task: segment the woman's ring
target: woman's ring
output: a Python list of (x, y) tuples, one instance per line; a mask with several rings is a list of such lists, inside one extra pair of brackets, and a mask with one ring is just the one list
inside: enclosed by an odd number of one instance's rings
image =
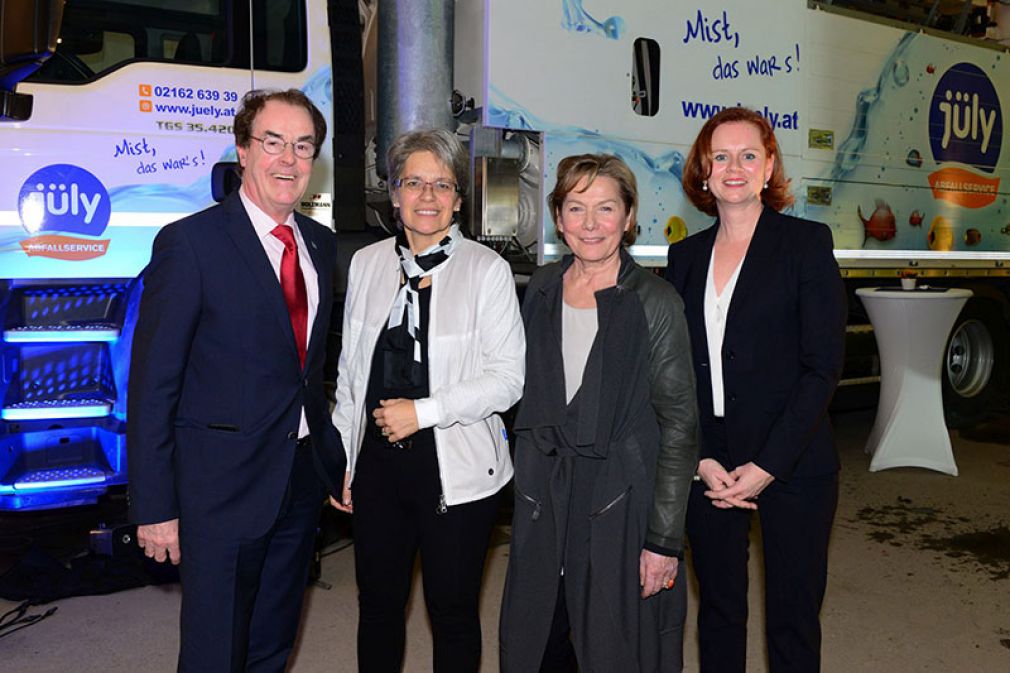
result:
[(671, 589), (675, 586), (675, 581), (672, 577), (665, 582), (664, 587), (666, 589)]

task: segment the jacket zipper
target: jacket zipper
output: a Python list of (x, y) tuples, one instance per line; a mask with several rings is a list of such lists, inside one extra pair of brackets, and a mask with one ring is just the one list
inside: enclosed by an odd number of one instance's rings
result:
[[(490, 418), (485, 418), (484, 421), (486, 427), (489, 433), (492, 445), (494, 449), (495, 457), (495, 465), (500, 461), (500, 451), (498, 441), (494, 431), (491, 425)], [(501, 433), (504, 439), (507, 441), (507, 435), (503, 426)]]
[(591, 514), (590, 517), (592, 519), (604, 514), (615, 506), (629, 494), (631, 490), (630, 486), (622, 492), (622, 493), (609, 503), (599, 510)]
[(535, 521), (539, 519), (541, 511), (541, 503), (532, 497), (527, 495), (516, 489), (514, 492), (522, 498), (534, 506), (534, 510), (530, 520)]
[[(431, 294), (429, 306), (428, 329), (430, 334), (437, 334), (437, 301), (438, 297), (436, 289), (435, 275), (431, 275)], [(436, 514), (440, 516), (446, 514), (447, 510), (447, 506), (444, 492), (440, 492), (437, 506), (436, 507)], [(438, 450), (438, 444), (436, 441), (435, 445), (440, 485), (444, 488), (443, 475), (442, 460)], [(429, 384), (433, 387), (439, 382), (430, 375), (436, 368), (432, 366), (431, 353), (429, 350), (428, 358), (429, 380)], [(407, 282), (399, 264), (397, 266), (400, 271), (402, 281)]]

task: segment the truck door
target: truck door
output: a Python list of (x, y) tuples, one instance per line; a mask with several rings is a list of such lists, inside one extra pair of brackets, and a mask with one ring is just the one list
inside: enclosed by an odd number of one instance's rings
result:
[[(331, 75), (325, 1), (281, 0), (269, 3), (215, 0), (67, 0), (56, 53), (16, 88), (16, 93), (33, 98), (30, 113), (22, 121), (0, 122), (0, 295), (3, 340), (0, 345), (0, 511), (87, 504), (126, 479), (125, 422), (130, 343), (140, 284), (136, 279), (148, 262), (152, 240), (161, 226), (212, 205), (211, 166), (235, 158), (231, 125), (242, 95), (251, 88), (300, 88), (332, 119)], [(328, 224), (333, 161), (328, 146), (322, 153), (309, 188), (317, 205), (311, 214)]]

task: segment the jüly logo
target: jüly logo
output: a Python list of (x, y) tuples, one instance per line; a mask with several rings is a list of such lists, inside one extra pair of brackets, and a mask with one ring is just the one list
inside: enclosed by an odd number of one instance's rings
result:
[(998, 94), (990, 79), (982, 69), (972, 63), (958, 63), (947, 70), (939, 80), (934, 91), (929, 113), (929, 136), (932, 153), (940, 167), (927, 176), (934, 198), (965, 208), (983, 208), (993, 203), (999, 192), (1000, 177), (984, 175), (994, 173), (1001, 152), (1003, 131), (1002, 112)]
[(67, 164), (57, 164), (41, 168), (31, 175), (22, 186), (19, 199), (19, 212), (24, 228), (31, 234), (47, 231), (71, 232), (92, 235), (100, 235), (108, 224), (110, 212), (109, 196), (104, 186), (94, 175), (82, 168)]
[(24, 197), (31, 202), (26, 206), (36, 212), (43, 212), (51, 216), (59, 216), (69, 214), (75, 218), (83, 213), (83, 223), (88, 226), (93, 222), (98, 206), (104, 196), (99, 193), (89, 194), (81, 193), (79, 184), (73, 182), (69, 186), (64, 183), (57, 184), (40, 182), (35, 185), (35, 192), (31, 192)]
[(23, 228), (34, 237), (21, 241), (21, 246), (29, 256), (39, 256), (76, 261), (95, 258), (107, 252), (108, 240), (85, 239), (62, 235), (68, 233), (97, 236), (103, 233), (109, 222), (111, 211), (109, 195), (103, 184), (93, 174), (82, 168), (67, 164), (57, 164), (40, 168), (23, 183), (18, 200), (18, 208)]
[(941, 146), (944, 150), (948, 149), (952, 135), (959, 140), (969, 139), (977, 142), (981, 132), (981, 143), (980, 150), (983, 155), (988, 152), (997, 112), (996, 108), (987, 110), (979, 104), (979, 94), (959, 91), (955, 93), (948, 88), (945, 93), (945, 101), (939, 103), (938, 107), (944, 116), (944, 127)]
[(947, 70), (938, 82), (934, 90), (929, 115), (929, 133), (932, 152), (937, 163), (958, 162), (974, 169), (992, 173), (998, 161), (1002, 143), (1002, 112), (998, 94), (990, 79), (982, 69), (972, 63), (958, 63)]

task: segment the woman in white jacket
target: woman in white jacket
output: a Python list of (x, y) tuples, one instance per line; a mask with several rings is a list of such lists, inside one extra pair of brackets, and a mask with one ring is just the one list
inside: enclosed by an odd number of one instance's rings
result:
[(369, 246), (354, 255), (349, 272), (334, 419), (347, 450), (348, 469), (342, 501), (333, 505), (354, 515), (356, 576), (359, 590), (358, 671), (399, 673), (403, 661), (406, 606), (415, 556), (420, 549), (424, 593), (433, 632), (435, 673), (478, 671), (481, 645), (478, 599), (486, 549), (498, 504), (497, 494), (513, 475), (507, 436), (498, 414), (518, 401), (523, 387), (525, 342), (513, 279), (507, 263), (493, 251), (462, 237), (454, 217), (460, 208), (468, 172), (468, 155), (454, 135), (441, 129), (402, 134), (391, 146), (387, 156), (390, 193), (401, 223), (398, 235)]

